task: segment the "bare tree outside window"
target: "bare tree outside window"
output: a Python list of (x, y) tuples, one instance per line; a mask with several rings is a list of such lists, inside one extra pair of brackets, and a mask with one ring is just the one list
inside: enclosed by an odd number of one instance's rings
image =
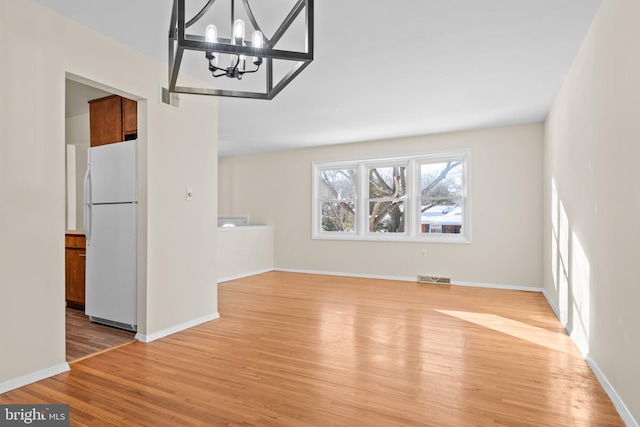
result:
[(401, 233), (405, 231), (406, 172), (406, 165), (400, 165), (398, 166), (390, 166), (370, 168), (368, 172), (369, 180), (369, 232), (378, 232)]
[(357, 173), (355, 168), (351, 169), (329, 169), (320, 171), (322, 180), (320, 194), (322, 202), (321, 206), (322, 216), (322, 230), (330, 232), (354, 232), (356, 224)]

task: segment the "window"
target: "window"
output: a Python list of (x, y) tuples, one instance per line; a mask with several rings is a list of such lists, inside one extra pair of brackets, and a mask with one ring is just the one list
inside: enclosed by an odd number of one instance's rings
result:
[(469, 175), (470, 149), (458, 150), (384, 159), (350, 160), (335, 162), (313, 162), (313, 208), (312, 218), (313, 230), (312, 237), (318, 239), (340, 239), (448, 242), (470, 243), (470, 220)]
[(406, 163), (386, 166), (371, 166), (367, 167), (368, 184), (368, 194), (366, 204), (368, 207), (368, 231), (378, 233), (404, 233), (405, 229), (406, 178)]
[(420, 177), (420, 191), (421, 233), (447, 233), (460, 234), (462, 230), (463, 186), (463, 160), (453, 159), (445, 162), (441, 161), (420, 163), (419, 167)]
[(356, 219), (357, 182), (356, 181), (357, 174), (355, 168), (342, 168), (336, 169), (328, 168), (324, 168), (319, 171), (320, 186), (321, 230), (328, 233), (335, 232), (343, 232), (352, 233), (355, 231)]

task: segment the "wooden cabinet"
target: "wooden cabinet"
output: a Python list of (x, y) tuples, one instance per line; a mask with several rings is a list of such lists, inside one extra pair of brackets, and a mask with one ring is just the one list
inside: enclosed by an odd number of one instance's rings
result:
[(137, 138), (137, 102), (126, 98), (122, 98), (122, 112), (123, 134), (124, 138), (121, 140), (132, 139)]
[(84, 310), (85, 302), (85, 274), (86, 240), (84, 235), (76, 234), (66, 234), (65, 239), (65, 297), (68, 307), (78, 309)]
[(120, 142), (137, 138), (137, 102), (132, 100), (115, 95), (112, 95), (107, 97), (89, 101), (90, 117), (90, 146), (96, 146)]

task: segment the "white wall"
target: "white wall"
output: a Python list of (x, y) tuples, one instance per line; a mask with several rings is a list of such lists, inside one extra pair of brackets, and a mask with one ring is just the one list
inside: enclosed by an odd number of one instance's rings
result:
[(66, 161), (65, 165), (66, 169), (66, 197), (65, 201), (66, 205), (65, 207), (66, 229), (69, 230), (76, 230), (76, 146), (67, 144), (66, 147)]
[[(219, 210), (231, 214), (249, 214), (253, 223), (275, 225), (275, 268), (401, 278), (416, 278), (419, 273), (451, 276), (454, 281), (541, 288), (542, 284), (542, 162), (543, 124), (526, 125), (428, 136), (249, 155), (224, 157), (219, 160)], [(472, 147), (472, 244), (454, 244), (311, 240), (311, 163), (316, 160), (367, 158), (374, 156), (390, 156), (423, 152), (456, 147)], [(420, 258), (420, 248), (427, 248), (428, 258)]]
[(581, 351), (606, 378), (627, 407), (627, 423), (632, 426), (628, 413), (640, 422), (640, 289), (636, 262), (640, 253), (640, 199), (638, 195), (638, 167), (636, 163), (640, 156), (640, 50), (636, 47), (640, 36), (640, 3), (636, 0), (616, 0), (603, 3), (562, 87), (546, 122), (544, 185), (545, 189), (544, 230), (544, 288), (560, 311), (560, 317), (567, 326)]
[(75, 197), (71, 197), (75, 203), (75, 217), (74, 228), (70, 228), (68, 224), (67, 229), (83, 230), (84, 218), (84, 196), (83, 192), (84, 186), (84, 177), (87, 167), (87, 152), (90, 142), (89, 113), (65, 118), (65, 140), (66, 144), (75, 146), (75, 170), (73, 186)]
[[(170, 328), (215, 315), (217, 311), (216, 237), (217, 187), (217, 100), (206, 97), (182, 97), (179, 110), (158, 103), (158, 85), (166, 83), (166, 66), (30, 1), (0, 0), (0, 38), (3, 42), (3, 58), (0, 68), (0, 150), (0, 280), (0, 325), (2, 348), (0, 355), (0, 391), (24, 379), (32, 379), (65, 367), (64, 310), (65, 151), (65, 78), (72, 75), (102, 84), (108, 90), (137, 100), (139, 109), (139, 224), (138, 328), (143, 335), (157, 335)], [(195, 193), (194, 201), (185, 202), (185, 186), (193, 186)]]

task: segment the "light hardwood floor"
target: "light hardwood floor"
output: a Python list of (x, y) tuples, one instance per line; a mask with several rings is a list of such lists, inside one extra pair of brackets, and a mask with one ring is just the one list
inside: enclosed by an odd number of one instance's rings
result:
[(302, 274), (272, 272), (219, 285), (219, 319), (148, 344), (136, 342), (73, 364), (70, 372), (0, 395), (0, 403), (70, 403), (72, 425), (125, 425), (170, 426), (174, 425), (239, 426), (277, 425), (298, 426), (624, 426), (613, 405), (540, 294), (536, 293)]

